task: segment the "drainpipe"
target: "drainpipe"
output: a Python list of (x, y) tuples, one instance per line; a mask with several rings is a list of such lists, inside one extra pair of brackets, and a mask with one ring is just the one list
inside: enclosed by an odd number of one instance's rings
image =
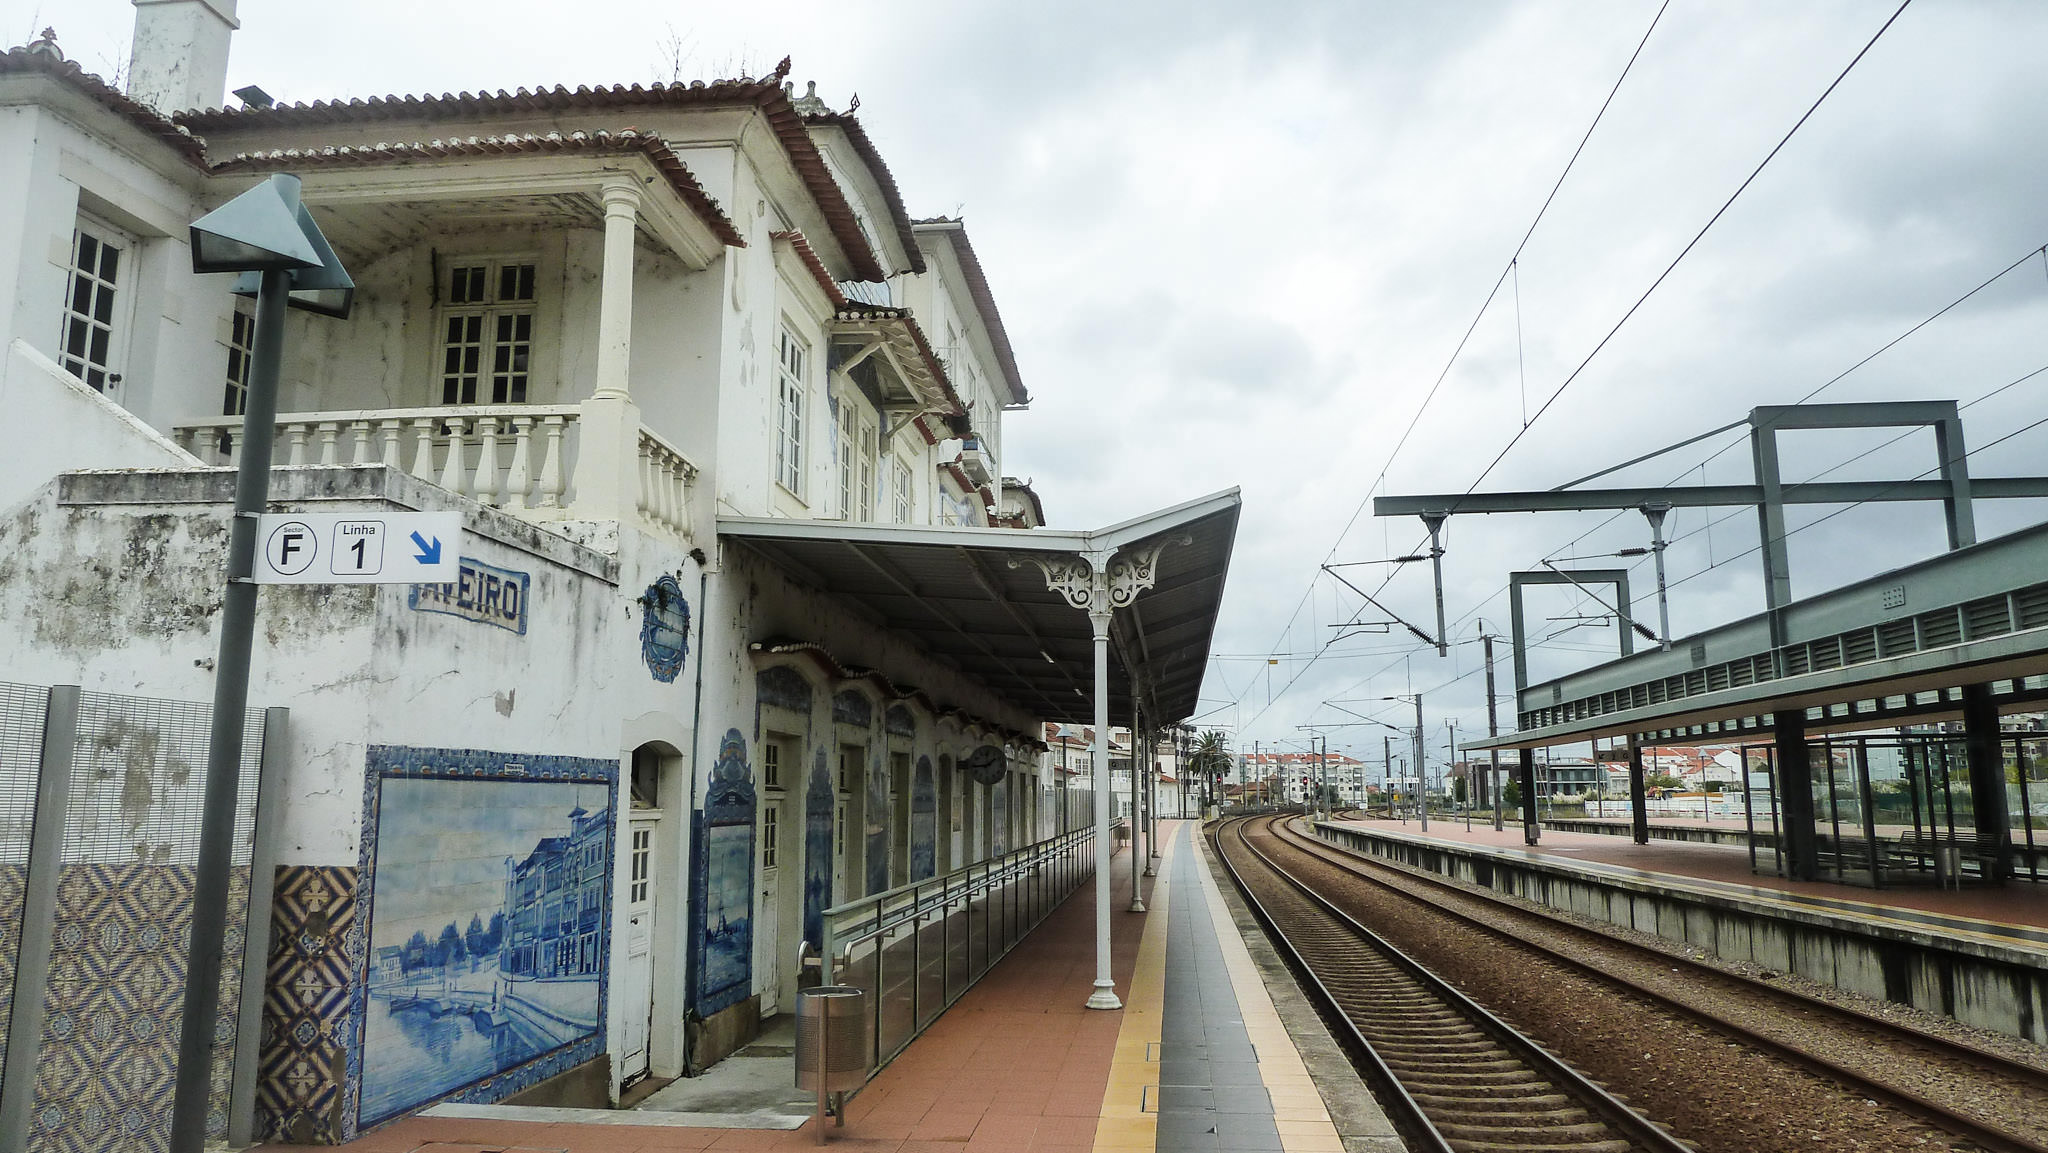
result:
[[(684, 811), (687, 816), (697, 810), (703, 760), (703, 746), (701, 721), (705, 657), (705, 638), (708, 625), (708, 560), (701, 548), (692, 548), (690, 556), (700, 567), (700, 591), (698, 607), (698, 642), (692, 720), (692, 760), (690, 774), (690, 789)], [(684, 964), (683, 992), (685, 1000), (682, 1017), (685, 1032), (682, 1043), (682, 1068), (684, 1077), (694, 1077), (701, 1071), (694, 1065), (694, 1052), (688, 1030), (695, 1012), (691, 995), (697, 979), (695, 951), (686, 938)], [(682, 838), (685, 865), (682, 882), (687, 886), (690, 878), (690, 863), (695, 861), (694, 821)], [(681, 907), (688, 908), (687, 896)]]

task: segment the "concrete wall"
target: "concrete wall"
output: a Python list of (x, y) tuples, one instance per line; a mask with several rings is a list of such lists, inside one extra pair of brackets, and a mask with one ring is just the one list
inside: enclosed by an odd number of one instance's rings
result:
[(1876, 925), (1825, 911), (1788, 909), (1704, 891), (1663, 887), (1576, 871), (1567, 863), (1533, 863), (1507, 854), (1380, 835), (1370, 831), (1325, 824), (1317, 827), (1319, 837), (1348, 849), (1463, 880), (1535, 902), (1705, 950), (1731, 961), (1751, 962), (1871, 997), (1893, 1001), (2038, 1043), (2048, 1043), (2048, 959), (2037, 951), (1942, 936), (1894, 924)]

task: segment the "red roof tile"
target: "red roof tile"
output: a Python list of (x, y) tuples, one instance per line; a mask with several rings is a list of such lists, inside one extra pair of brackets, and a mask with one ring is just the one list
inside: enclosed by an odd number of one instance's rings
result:
[(821, 289), (835, 307), (845, 304), (848, 298), (833, 280), (823, 263), (800, 230), (771, 231), (771, 240), (790, 242), (794, 250), (806, 266)]
[(10, 48), (0, 56), (0, 74), (41, 73), (73, 88), (164, 143), (190, 163), (203, 166), (203, 142), (150, 106), (132, 99), (75, 63), (65, 59), (50, 41), (50, 33), (46, 30), (44, 39), (33, 45)]
[(512, 91), (394, 96), (180, 112), (174, 117), (179, 124), (203, 134), (278, 128), (308, 128), (398, 121), (612, 112), (631, 109), (691, 108), (752, 106), (764, 116), (851, 262), (856, 279), (878, 282), (887, 279), (853, 212), (782, 86), (789, 64), (786, 59), (767, 77), (670, 84), (523, 88)]
[(845, 132), (850, 142), (876, 180), (884, 196), (900, 241), (910, 263), (910, 271), (922, 274), (927, 270), (922, 254), (916, 243), (913, 223), (907, 215), (897, 186), (890, 172), (856, 117), (850, 113), (828, 113), (806, 115), (804, 119), (807, 125), (826, 125), (838, 127)]
[(913, 222), (917, 231), (945, 234), (950, 242), (961, 265), (970, 295), (983, 319), (998, 363), (1016, 405), (1029, 404), (1030, 396), (1021, 379), (1012, 347), (981, 265), (966, 234), (963, 221), (951, 218), (937, 217)]
[(616, 155), (643, 154), (664, 176), (670, 186), (725, 246), (746, 247), (744, 239), (713, 197), (709, 196), (674, 151), (658, 137), (629, 129), (614, 134), (606, 131), (453, 138), (419, 142), (272, 150), (240, 154), (210, 165), (214, 173), (259, 172), (348, 167), (375, 167), (412, 161), (451, 158), (467, 159), (571, 154)]

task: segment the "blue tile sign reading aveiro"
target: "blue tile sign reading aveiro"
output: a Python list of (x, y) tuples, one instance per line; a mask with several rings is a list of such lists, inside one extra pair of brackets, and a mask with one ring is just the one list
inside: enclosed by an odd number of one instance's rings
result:
[(527, 573), (499, 568), (466, 556), (460, 558), (459, 581), (442, 584), (416, 584), (410, 588), (408, 604), (414, 611), (443, 613), (505, 629), (524, 636), (527, 630), (530, 577)]

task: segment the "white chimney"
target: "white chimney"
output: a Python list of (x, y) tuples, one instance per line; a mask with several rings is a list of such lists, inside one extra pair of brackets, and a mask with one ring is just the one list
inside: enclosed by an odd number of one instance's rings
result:
[(235, 14), (237, 0), (131, 0), (137, 10), (127, 82), (128, 95), (167, 114), (176, 110), (223, 107), (231, 34), (240, 26)]

